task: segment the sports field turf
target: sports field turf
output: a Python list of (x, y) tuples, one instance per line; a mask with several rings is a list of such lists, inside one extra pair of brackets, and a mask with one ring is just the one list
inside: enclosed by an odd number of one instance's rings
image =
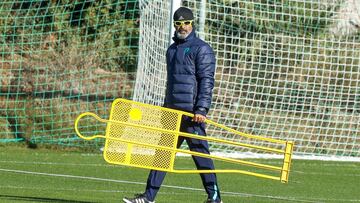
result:
[[(143, 191), (148, 171), (143, 169), (132, 168), (109, 164), (104, 161), (101, 153), (88, 153), (41, 149), (28, 149), (16, 146), (0, 146), (0, 202), (100, 202), (104, 203), (121, 202), (122, 196), (129, 196)], [(340, 162), (293, 160), (292, 169), (288, 184), (283, 184), (279, 182), (245, 175), (233, 174), (219, 174), (218, 177), (224, 203), (259, 202), (360, 202), (360, 163), (354, 162)], [(157, 203), (202, 203), (206, 197), (202, 189), (199, 175), (173, 174), (168, 174), (157, 198)], [(193, 164), (189, 157), (179, 157), (177, 163), (185, 168), (193, 168)], [(266, 160), (262, 163), (278, 164), (281, 160)]]

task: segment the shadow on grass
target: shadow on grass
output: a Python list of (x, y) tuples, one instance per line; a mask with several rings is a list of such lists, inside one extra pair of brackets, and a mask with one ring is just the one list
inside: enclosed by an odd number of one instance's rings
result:
[(47, 202), (64, 203), (94, 203), (96, 202), (82, 201), (75, 200), (61, 199), (54, 198), (40, 197), (22, 196), (10, 195), (0, 195), (0, 202), (2, 198), (2, 200), (21, 201), (38, 202)]

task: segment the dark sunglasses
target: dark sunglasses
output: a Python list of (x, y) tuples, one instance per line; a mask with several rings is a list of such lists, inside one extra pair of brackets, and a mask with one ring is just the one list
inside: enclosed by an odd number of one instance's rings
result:
[(191, 25), (192, 23), (192, 21), (174, 21), (174, 26), (178, 26)]

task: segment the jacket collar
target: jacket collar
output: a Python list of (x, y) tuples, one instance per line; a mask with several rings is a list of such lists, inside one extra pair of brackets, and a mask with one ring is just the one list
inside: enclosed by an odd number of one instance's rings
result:
[(174, 35), (172, 39), (173, 39), (175, 43), (180, 44), (184, 43), (196, 37), (195, 30), (195, 28), (193, 28), (192, 32), (184, 39), (179, 39), (176, 34), (176, 30), (174, 34)]

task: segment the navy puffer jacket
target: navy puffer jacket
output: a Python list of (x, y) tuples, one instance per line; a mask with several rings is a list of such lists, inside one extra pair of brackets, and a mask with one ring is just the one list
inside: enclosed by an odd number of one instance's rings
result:
[(216, 64), (214, 53), (211, 47), (205, 42), (197, 37), (194, 30), (193, 30), (186, 39), (180, 40), (176, 36), (173, 38), (175, 42), (168, 48), (166, 56), (167, 60), (167, 84), (165, 101), (164, 106), (171, 108), (205, 115), (210, 107), (212, 98), (212, 92), (214, 85), (215, 64)]

